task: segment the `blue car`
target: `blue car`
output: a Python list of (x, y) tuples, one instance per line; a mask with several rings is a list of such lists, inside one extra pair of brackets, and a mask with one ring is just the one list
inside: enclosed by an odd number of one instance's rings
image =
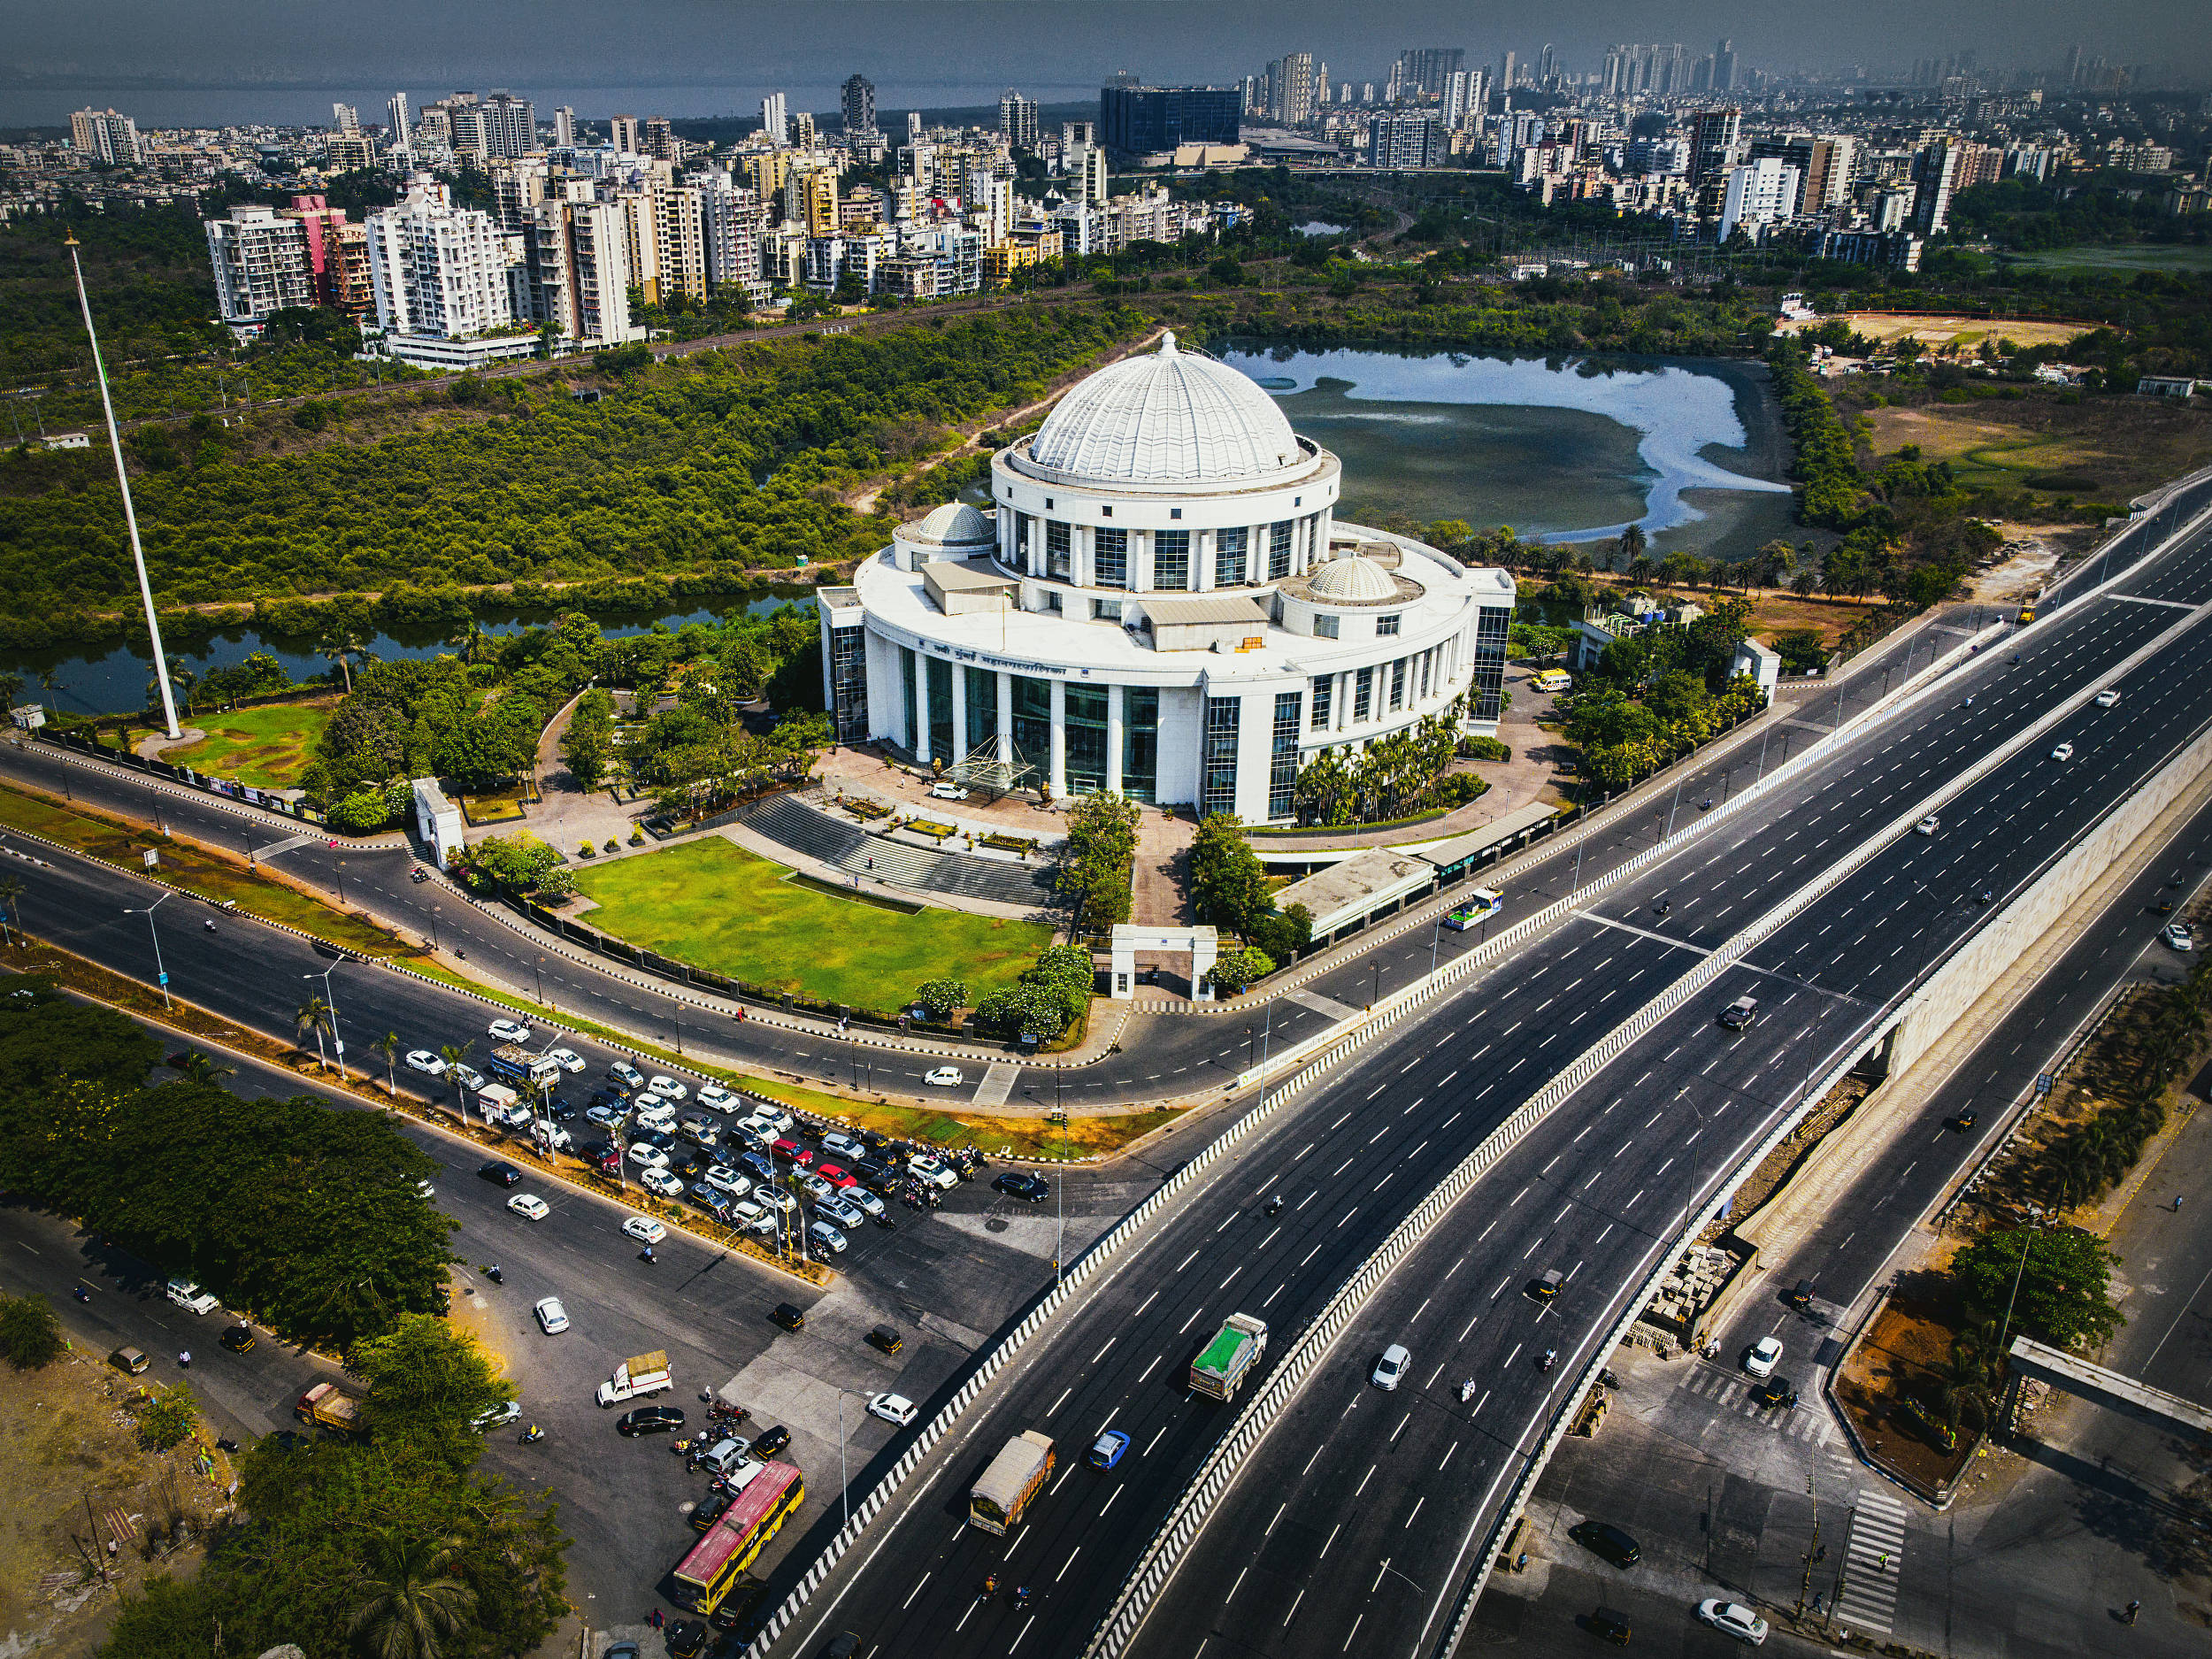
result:
[(757, 1152), (749, 1151), (740, 1155), (736, 1160), (738, 1166), (761, 1180), (773, 1184), (777, 1179), (777, 1174), (771, 1159)]
[(1087, 1463), (1094, 1469), (1108, 1470), (1114, 1468), (1121, 1459), (1131, 1443), (1131, 1435), (1119, 1430), (1108, 1430), (1100, 1435), (1087, 1455)]

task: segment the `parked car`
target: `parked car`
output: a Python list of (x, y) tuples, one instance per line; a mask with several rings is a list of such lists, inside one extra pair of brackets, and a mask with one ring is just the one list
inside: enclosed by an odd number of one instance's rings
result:
[(541, 1221), (550, 1214), (550, 1209), (545, 1200), (534, 1194), (518, 1194), (507, 1200), (507, 1210), (532, 1221)]
[(740, 1096), (718, 1082), (703, 1083), (696, 1093), (699, 1104), (717, 1110), (729, 1111), (740, 1103)]
[(663, 1433), (683, 1428), (686, 1420), (684, 1410), (670, 1406), (647, 1406), (634, 1409), (617, 1420), (618, 1432), (627, 1438), (651, 1433)]
[(668, 1153), (641, 1139), (632, 1143), (628, 1149), (628, 1159), (634, 1164), (644, 1169), (662, 1169), (666, 1167), (670, 1161)]
[(911, 1425), (918, 1415), (918, 1409), (911, 1401), (895, 1394), (877, 1394), (869, 1396), (866, 1409), (870, 1414), (902, 1427)]
[(740, 1155), (736, 1160), (737, 1167), (746, 1171), (760, 1182), (772, 1183), (776, 1179), (776, 1172), (770, 1158), (757, 1151), (749, 1150)]
[(802, 1171), (795, 1173), (793, 1179), (795, 1183), (811, 1198), (818, 1202), (834, 1197), (839, 1188), (815, 1172)]
[(483, 1074), (465, 1064), (457, 1064), (449, 1068), (446, 1075), (449, 1079), (457, 1082), (464, 1088), (472, 1092), (480, 1092), (487, 1087), (487, 1079)]
[(1619, 1527), (1609, 1523), (1586, 1519), (1569, 1529), (1569, 1537), (1617, 1568), (1625, 1569), (1635, 1565), (1640, 1560), (1640, 1546), (1633, 1537)]
[(1091, 1468), (1101, 1470), (1110, 1470), (1117, 1466), (1130, 1445), (1132, 1437), (1122, 1430), (1106, 1430), (1099, 1435), (1087, 1455), (1086, 1461)]
[(969, 791), (956, 783), (941, 778), (931, 785), (929, 792), (932, 798), (955, 802), (963, 802), (969, 798)]
[(902, 1336), (896, 1329), (887, 1325), (879, 1325), (872, 1328), (864, 1340), (887, 1355), (895, 1355), (902, 1351), (903, 1345)]
[(626, 1120), (627, 1114), (619, 1108), (601, 1104), (594, 1104), (587, 1109), (586, 1115), (588, 1121), (601, 1127), (611, 1130), (619, 1128)]
[(1033, 1203), (1043, 1202), (1050, 1196), (1051, 1189), (1048, 1182), (1043, 1178), (1025, 1171), (1010, 1171), (996, 1177), (992, 1183), (993, 1188), (1010, 1196)]
[(651, 1091), (672, 1101), (680, 1102), (688, 1097), (687, 1087), (674, 1079), (663, 1075), (655, 1075), (649, 1080), (649, 1086)]
[(1715, 1598), (1701, 1601), (1696, 1608), (1697, 1616), (1702, 1622), (1749, 1645), (1762, 1645), (1769, 1633), (1769, 1623), (1747, 1607)]
[(2160, 936), (2168, 946), (2177, 952), (2188, 952), (2193, 949), (2193, 933), (2186, 923), (2174, 921), (2162, 929)]
[(785, 1136), (772, 1142), (772, 1150), (774, 1155), (801, 1167), (809, 1167), (813, 1164), (816, 1155), (813, 1150), (795, 1138)]
[(746, 1196), (752, 1189), (752, 1181), (730, 1165), (718, 1164), (708, 1168), (703, 1178), (708, 1184), (733, 1200)]
[(748, 1126), (757, 1126), (771, 1136), (786, 1134), (793, 1129), (795, 1120), (791, 1113), (779, 1107), (759, 1104), (749, 1113), (746, 1121)]
[(865, 1158), (867, 1152), (865, 1146), (851, 1134), (841, 1131), (833, 1131), (822, 1136), (822, 1147), (824, 1151), (849, 1164), (856, 1164)]
[(818, 1164), (814, 1168), (813, 1173), (840, 1190), (858, 1185), (856, 1178), (838, 1164), (826, 1162)]
[(150, 1367), (151, 1361), (142, 1351), (134, 1347), (125, 1346), (111, 1352), (108, 1358), (110, 1364), (126, 1374), (134, 1376), (141, 1374)]
[(408, 1052), (405, 1057), (405, 1064), (411, 1070), (433, 1078), (443, 1079), (448, 1070), (447, 1064), (434, 1052), (420, 1048)]
[(789, 1302), (777, 1304), (769, 1316), (772, 1321), (786, 1330), (795, 1332), (803, 1328), (805, 1322), (804, 1310)]
[(636, 1177), (639, 1186), (660, 1196), (672, 1198), (680, 1196), (684, 1189), (684, 1183), (681, 1178), (666, 1169), (649, 1168), (640, 1171)]
[(835, 1254), (842, 1254), (848, 1248), (848, 1241), (844, 1233), (826, 1220), (817, 1219), (810, 1223), (806, 1230), (806, 1238), (817, 1247)]
[(884, 1199), (866, 1187), (847, 1188), (841, 1195), (843, 1201), (849, 1203), (870, 1217), (879, 1217), (884, 1216), (887, 1208)]
[(219, 1341), (223, 1348), (234, 1353), (243, 1354), (250, 1351), (257, 1345), (256, 1333), (250, 1325), (240, 1322), (227, 1327), (219, 1335)]
[(527, 1044), (534, 1035), (531, 1027), (512, 1020), (502, 1018), (492, 1021), (488, 1027), (488, 1034), (497, 1041), (503, 1043)]
[(1410, 1360), (1409, 1349), (1399, 1344), (1391, 1344), (1382, 1352), (1371, 1375), (1371, 1380), (1375, 1386), (1385, 1391), (1395, 1391)]
[(643, 1075), (635, 1067), (626, 1061), (618, 1061), (610, 1065), (607, 1074), (617, 1079), (627, 1091), (635, 1091), (643, 1087), (645, 1081)]
[(818, 1202), (816, 1210), (817, 1216), (826, 1219), (843, 1230), (856, 1229), (865, 1224), (866, 1217), (857, 1207), (836, 1196)]
[(542, 1332), (549, 1335), (560, 1333), (569, 1330), (570, 1322), (561, 1301), (557, 1297), (549, 1297), (539, 1300), (534, 1306), (534, 1313)]
[(732, 1201), (725, 1193), (702, 1181), (689, 1188), (686, 1195), (689, 1202), (719, 1220), (726, 1220)]
[(519, 1420), (523, 1409), (518, 1401), (511, 1400), (500, 1402), (480, 1412), (471, 1418), (471, 1427), (480, 1432), (486, 1432), (491, 1430)]

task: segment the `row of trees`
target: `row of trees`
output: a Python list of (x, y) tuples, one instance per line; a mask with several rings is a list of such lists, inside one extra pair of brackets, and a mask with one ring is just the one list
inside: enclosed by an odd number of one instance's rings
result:
[(1078, 798), (1067, 814), (1067, 843), (1057, 874), (1058, 889), (1073, 913), (1070, 929), (1076, 934), (1102, 932), (1130, 918), (1133, 899), (1133, 866), (1140, 819), (1139, 805), (1118, 795), (1102, 793)]
[(1426, 716), (1417, 725), (1373, 740), (1348, 757), (1342, 745), (1325, 750), (1297, 772), (1293, 803), (1301, 824), (1333, 826), (1393, 820), (1430, 810), (1448, 810), (1476, 799), (1488, 787), (1486, 781), (1471, 772), (1448, 773), (1446, 769), (1459, 750), (1456, 714)]
[(2036, 1173), (2047, 1194), (2055, 1203), (2068, 1207), (2094, 1202), (2133, 1168), (2147, 1144), (2166, 1124), (2165, 1092), (2201, 1047), (2212, 1010), (2212, 963), (2200, 958), (2184, 980), (2147, 994), (2135, 1015), (2134, 1040), (2121, 1064), (2117, 1091), (2122, 1098), (2055, 1138), (2041, 1150)]
[(1565, 733), (1581, 752), (1586, 772), (1604, 790), (1618, 791), (1658, 771), (1693, 746), (1764, 707), (1764, 694), (1750, 676), (1737, 676), (1715, 695), (1697, 676), (1678, 669), (1662, 672), (1647, 683), (1630, 688), (1616, 684), (1596, 686), (1574, 696)]

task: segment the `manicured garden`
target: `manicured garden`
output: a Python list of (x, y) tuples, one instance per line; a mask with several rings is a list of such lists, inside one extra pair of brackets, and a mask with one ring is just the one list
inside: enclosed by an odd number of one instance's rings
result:
[(1011, 985), (1051, 941), (1050, 930), (1034, 924), (936, 908), (907, 917), (795, 885), (786, 867), (758, 857), (719, 837), (707, 838), (576, 872), (576, 889), (598, 902), (584, 919), (590, 926), (657, 953), (733, 978), (862, 1008), (887, 1009), (901, 1006), (924, 980), (949, 976), (965, 979), (972, 1000)]
[(288, 788), (296, 784), (314, 757), (315, 747), (336, 705), (326, 703), (273, 704), (186, 717), (183, 722), (208, 733), (202, 741), (165, 750), (162, 758), (206, 774), (230, 779), (259, 788)]

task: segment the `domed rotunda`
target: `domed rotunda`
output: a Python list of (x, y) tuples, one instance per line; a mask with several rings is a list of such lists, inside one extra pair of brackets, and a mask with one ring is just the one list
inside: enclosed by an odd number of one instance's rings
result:
[(897, 529), (891, 544), (862, 564), (851, 586), (818, 589), (826, 697), (841, 742), (879, 741), (963, 777), (1062, 796), (1102, 790), (1264, 822), (1290, 820), (1296, 770), (1325, 749), (1364, 743), (1458, 706), (1467, 732), (1495, 734), (1515, 586), (1502, 570), (1466, 568), (1423, 542), (1334, 518), (1342, 472), (1336, 457), (1294, 432), (1279, 403), (1251, 379), (1212, 357), (1180, 347), (1171, 331), (1156, 346), (1095, 371), (1064, 395), (1037, 432), (993, 457), (987, 507), (949, 503)]

